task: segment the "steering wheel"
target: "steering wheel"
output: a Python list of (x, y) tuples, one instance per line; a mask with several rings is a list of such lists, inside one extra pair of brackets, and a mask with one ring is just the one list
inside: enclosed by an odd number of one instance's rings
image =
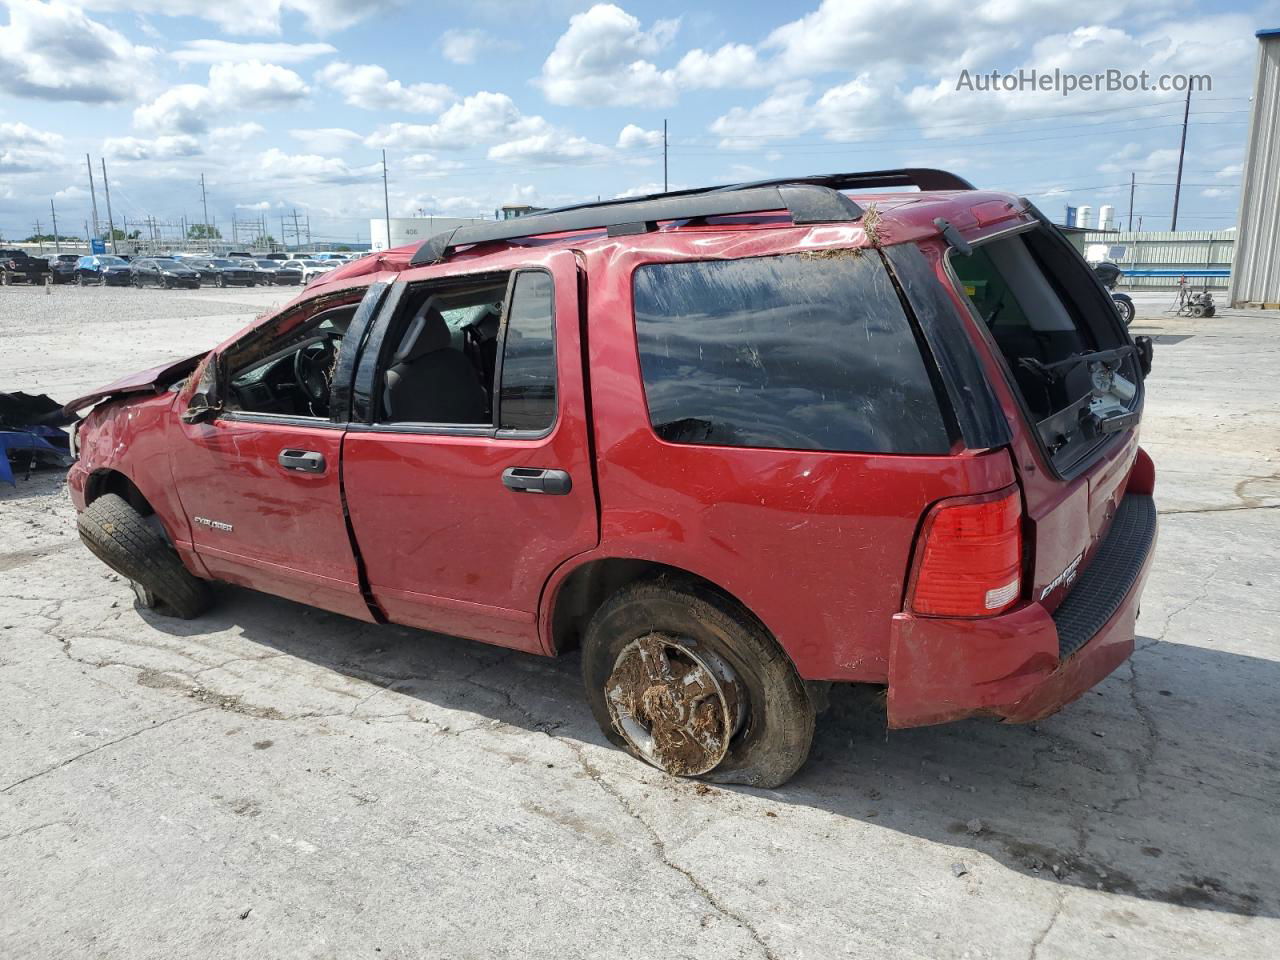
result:
[(324, 408), (328, 404), (332, 372), (336, 353), (336, 347), (332, 338), (310, 343), (294, 355), (294, 378), (297, 385), (309, 402), (315, 407)]

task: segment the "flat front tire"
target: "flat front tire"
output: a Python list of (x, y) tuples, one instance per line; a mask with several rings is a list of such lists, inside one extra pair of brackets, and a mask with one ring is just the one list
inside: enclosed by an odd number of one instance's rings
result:
[(762, 625), (736, 602), (695, 581), (661, 579), (626, 585), (603, 604), (592, 617), (584, 635), (582, 665), (584, 685), (593, 714), (609, 740), (644, 761), (673, 775), (770, 788), (784, 784), (806, 761), (814, 734), (815, 712), (804, 685), (784, 651)]
[(96, 499), (79, 515), (77, 524), (80, 537), (92, 553), (112, 569), (131, 581), (140, 606), (183, 619), (192, 619), (203, 613), (211, 605), (212, 595), (206, 582), (192, 575), (183, 565), (176, 551), (157, 527), (117, 494), (104, 494)]

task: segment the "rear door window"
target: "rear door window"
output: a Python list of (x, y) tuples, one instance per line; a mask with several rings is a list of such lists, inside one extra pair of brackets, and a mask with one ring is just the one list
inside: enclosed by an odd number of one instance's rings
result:
[(657, 434), (667, 442), (854, 452), (940, 454), (949, 451), (950, 441), (934, 384), (915, 333), (878, 252), (838, 251), (733, 260), (658, 264), (639, 268), (634, 274), (634, 307), (641, 366), (651, 422)]

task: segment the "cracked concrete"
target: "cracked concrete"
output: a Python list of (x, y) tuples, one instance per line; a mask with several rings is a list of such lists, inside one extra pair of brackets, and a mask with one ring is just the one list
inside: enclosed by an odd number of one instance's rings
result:
[[(975, 722), (887, 734), (876, 697), (840, 689), (820, 723), (812, 761), (780, 791), (701, 786), (665, 777), (610, 747), (580, 697), (577, 658), (551, 661), (413, 630), (365, 625), (248, 591), (220, 587), (218, 608), (195, 622), (170, 621), (134, 609), (129, 588), (79, 547), (60, 475), (46, 470), (0, 495), (0, 956), (423, 958), (833, 958), (1270, 958), (1280, 953), (1280, 824), (1274, 800), (1280, 790), (1280, 579), (1276, 468), (1280, 407), (1269, 371), (1280, 352), (1280, 326), (1248, 315), (1209, 321), (1162, 321), (1151, 332), (1191, 333), (1191, 339), (1157, 347), (1143, 438), (1158, 464), (1162, 532), (1132, 661), (1066, 711), (1030, 728)], [(90, 352), (71, 320), (65, 331), (23, 338), (67, 392), (93, 386), (136, 366), (130, 347), (96, 335)], [(27, 390), (22, 357), (0, 355), (0, 384)], [(205, 330), (214, 341), (248, 318), (215, 314)]]

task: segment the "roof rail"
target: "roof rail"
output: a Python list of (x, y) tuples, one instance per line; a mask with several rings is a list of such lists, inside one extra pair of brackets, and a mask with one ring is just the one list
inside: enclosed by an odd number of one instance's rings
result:
[(410, 265), (419, 266), (440, 262), (459, 247), (501, 240), (511, 240), (546, 234), (606, 228), (611, 236), (651, 232), (659, 221), (682, 220), (786, 209), (796, 224), (855, 221), (863, 215), (862, 207), (838, 191), (857, 189), (914, 186), (922, 190), (973, 190), (973, 184), (950, 172), (926, 168), (905, 168), (888, 170), (796, 177), (691, 189), (569, 206), (510, 220), (488, 222), (462, 227), (431, 237), (415, 252)]
[(439, 262), (460, 246), (563, 232), (606, 228), (613, 237), (656, 230), (656, 222), (753, 213), (784, 209), (789, 212), (794, 223), (801, 224), (856, 221), (863, 215), (862, 207), (827, 185), (784, 180), (769, 184), (717, 187), (573, 206), (513, 219), (465, 226), (435, 236), (423, 243), (410, 262), (414, 267)]

